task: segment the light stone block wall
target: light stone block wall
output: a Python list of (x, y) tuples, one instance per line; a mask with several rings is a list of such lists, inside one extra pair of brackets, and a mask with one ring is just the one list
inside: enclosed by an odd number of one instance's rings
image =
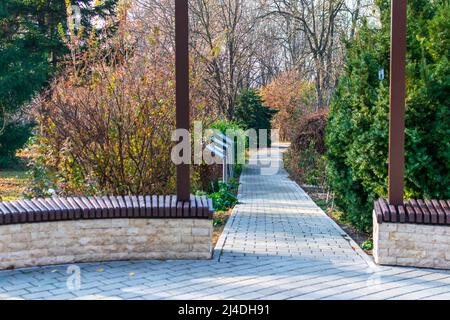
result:
[(450, 226), (391, 223), (385, 223), (379, 224), (374, 213), (374, 258), (376, 263), (382, 265), (406, 266), (441, 269), (450, 269)]
[(84, 262), (102, 262), (107, 261), (152, 259), (159, 260), (189, 260), (212, 259), (212, 241), (213, 225), (211, 220), (177, 219), (106, 219), (104, 220), (84, 220), (8, 225), (0, 225), (0, 269), (5, 269)]

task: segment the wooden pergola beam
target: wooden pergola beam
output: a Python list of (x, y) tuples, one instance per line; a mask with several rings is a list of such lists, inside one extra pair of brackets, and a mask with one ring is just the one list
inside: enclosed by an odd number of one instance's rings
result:
[[(391, 25), (391, 53), (390, 86), (389, 165), (389, 191), (388, 200), (391, 205), (402, 205), (404, 198), (404, 175), (405, 159), (404, 155), (405, 139), (405, 113), (406, 79), (405, 71), (406, 65), (407, 0), (392, 0)], [(188, 0), (175, 0), (176, 74), (176, 117), (177, 129), (183, 129), (190, 130), (189, 86), (189, 27)], [(181, 201), (188, 201), (190, 197), (190, 164), (182, 164), (177, 166), (177, 198)]]
[[(189, 85), (189, 25), (188, 4), (188, 0), (175, 0), (175, 33), (176, 55), (176, 128), (190, 130)], [(181, 164), (177, 166), (177, 197), (178, 201), (190, 201), (190, 164)]]
[(405, 141), (405, 109), (406, 87), (406, 77), (405, 73), (406, 65), (406, 46), (407, 24), (407, 0), (392, 0), (391, 23), (391, 56), (390, 79), (390, 107), (389, 144), (389, 204), (397, 206), (402, 205), (404, 200), (404, 195)]

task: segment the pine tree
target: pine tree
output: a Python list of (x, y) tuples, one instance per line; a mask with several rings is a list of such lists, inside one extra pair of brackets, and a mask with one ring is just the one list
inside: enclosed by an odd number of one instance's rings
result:
[(260, 128), (268, 130), (268, 138), (267, 136), (268, 145), (270, 145), (270, 133), (272, 120), (277, 111), (270, 108), (264, 105), (264, 102), (260, 94), (254, 90), (244, 90), (238, 97), (234, 116), (234, 120), (241, 124), (245, 130), (254, 129), (259, 133)]

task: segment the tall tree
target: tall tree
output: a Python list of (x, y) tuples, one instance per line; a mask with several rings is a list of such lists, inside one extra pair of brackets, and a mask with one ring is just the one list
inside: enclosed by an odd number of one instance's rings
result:
[(304, 39), (304, 43), (307, 47), (311, 58), (317, 97), (317, 104), (319, 109), (328, 105), (328, 100), (332, 78), (332, 73), (334, 68), (335, 42), (338, 35), (336, 28), (336, 24), (337, 18), (343, 9), (344, 0), (302, 0), (298, 1), (282, 0), (273, 0), (273, 11), (282, 16), (289, 21)]
[[(233, 119), (236, 101), (240, 91), (267, 83), (279, 70), (277, 65), (281, 63), (277, 57), (279, 53), (270, 37), (263, 37), (273, 33), (260, 16), (260, 6), (256, 0), (189, 0), (190, 14), (190, 43), (192, 56), (191, 65), (192, 72), (202, 77), (210, 102), (219, 115), (228, 119)], [(151, 27), (158, 26), (166, 40), (168, 51), (173, 50), (173, 41), (174, 13), (172, 0), (136, 0), (136, 16), (142, 23)]]
[(198, 35), (197, 44), (194, 48), (196, 54), (206, 62), (208, 81), (206, 82), (214, 96), (221, 113), (229, 119), (233, 119), (236, 100), (241, 90), (251, 87), (255, 79), (252, 73), (255, 62), (256, 47), (258, 43), (257, 22), (255, 15), (256, 8), (252, 2), (241, 0), (217, 0), (213, 1), (197, 0), (192, 2), (193, 32)]

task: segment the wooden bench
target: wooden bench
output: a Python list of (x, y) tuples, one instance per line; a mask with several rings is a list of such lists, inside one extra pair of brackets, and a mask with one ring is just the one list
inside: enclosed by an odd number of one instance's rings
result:
[(18, 200), (0, 202), (0, 225), (32, 223), (90, 219), (121, 219), (125, 218), (142, 219), (213, 219), (213, 209), (212, 200), (204, 196), (192, 196), (190, 202), (179, 202), (175, 196), (103, 196), (101, 197), (60, 197)]
[(383, 198), (375, 202), (374, 210), (378, 224), (387, 223), (407, 223), (414, 224), (437, 225), (450, 225), (450, 201), (442, 200), (413, 200), (405, 201), (403, 205), (399, 206), (393, 206), (388, 204)]
[(390, 205), (384, 198), (375, 202), (373, 221), (373, 256), (376, 263), (382, 265), (445, 269), (450, 269), (450, 202), (446, 200), (409, 200), (398, 206)]

